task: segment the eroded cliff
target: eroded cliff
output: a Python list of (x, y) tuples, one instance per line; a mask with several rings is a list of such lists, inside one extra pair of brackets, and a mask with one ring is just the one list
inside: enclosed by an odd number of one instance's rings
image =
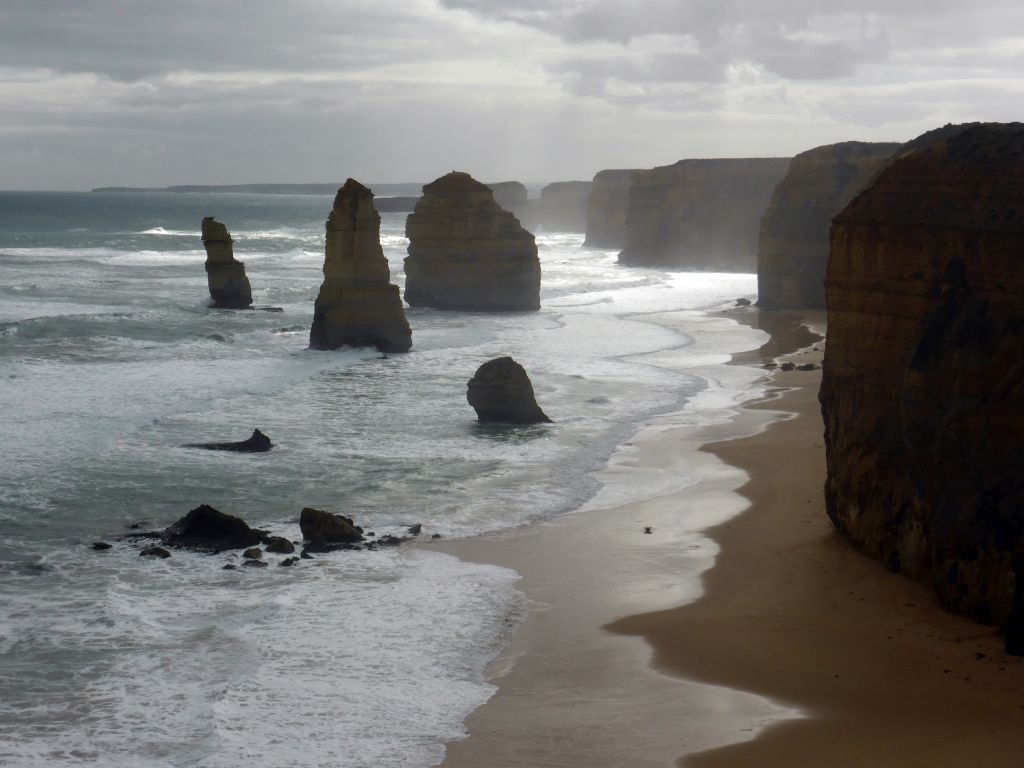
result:
[(626, 241), (626, 222), (629, 205), (629, 194), (636, 169), (613, 169), (599, 171), (593, 179), (592, 186), (587, 202), (585, 246), (597, 248), (624, 248)]
[(524, 229), (514, 215), (497, 204), (490, 189), (464, 172), (452, 172), (425, 186), (423, 195), (407, 220), (408, 256), (404, 261), (406, 276), (405, 299), (412, 306), (475, 311), (539, 310), (540, 265), (533, 235)]
[(757, 245), (760, 221), (776, 185), (786, 174), (790, 158), (748, 158), (737, 159), (683, 160), (675, 164), (637, 172), (630, 186), (625, 248), (618, 257), (621, 264), (691, 270), (755, 272), (757, 263)]
[(587, 202), (592, 186), (591, 181), (566, 181), (551, 183), (542, 188), (540, 199), (540, 226), (544, 231), (581, 232), (586, 231)]
[(820, 397), (826, 430), (828, 514), (839, 531), (863, 551), (897, 571), (931, 582), (946, 607), (984, 622), (1005, 624), (1010, 648), (1024, 640), (1024, 236), (1024, 124), (949, 126), (909, 143), (867, 189), (834, 219), (827, 276), (828, 342)]
[(405, 352), (411, 347), (411, 332), (405, 317), (398, 287), (390, 283), (390, 271), (379, 240), (380, 217), (374, 206), (372, 192), (357, 181), (349, 178), (338, 192), (326, 225), (326, 251), (323, 271), (325, 276), (314, 306), (314, 316), (310, 334), (310, 347), (317, 349), (332, 349), (342, 346), (374, 346), (384, 352)]
[(758, 305), (765, 309), (798, 308), (825, 308), (824, 278), (829, 251), (829, 232), (831, 221), (874, 176), (899, 147), (896, 143), (845, 142), (816, 148), (794, 156), (785, 176), (776, 186), (760, 224), (757, 267), (758, 279)]
[(241, 309), (249, 307), (252, 303), (251, 287), (245, 272), (244, 263), (235, 259), (233, 255), (233, 241), (224, 224), (217, 221), (212, 217), (204, 217), (201, 224), (201, 236), (207, 256), (205, 268), (208, 278), (208, 286), (213, 306), (220, 308)]

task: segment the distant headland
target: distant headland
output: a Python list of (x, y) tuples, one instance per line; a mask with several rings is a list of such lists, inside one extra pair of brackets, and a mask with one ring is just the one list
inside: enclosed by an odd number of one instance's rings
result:
[[(327, 195), (334, 196), (343, 183), (338, 181), (326, 183), (272, 183), (217, 185), (179, 185), (163, 187), (131, 187), (115, 186), (94, 188), (90, 191), (99, 193), (114, 192), (192, 193), (290, 194), (297, 195)], [(423, 182), (409, 182), (407, 183), (384, 183), (371, 185), (377, 195), (390, 196), (409, 196), (420, 197)]]

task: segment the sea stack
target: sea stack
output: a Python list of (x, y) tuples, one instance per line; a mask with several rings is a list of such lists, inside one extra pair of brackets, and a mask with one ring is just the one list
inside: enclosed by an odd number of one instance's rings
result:
[(406, 352), (411, 346), (411, 331), (405, 316), (398, 287), (390, 283), (390, 271), (379, 240), (380, 217), (374, 207), (372, 191), (350, 177), (337, 193), (326, 226), (326, 253), (323, 271), (325, 276), (315, 303), (313, 323), (310, 334), (310, 347), (314, 349), (332, 349), (344, 346), (373, 346), (384, 352)]
[(786, 173), (791, 158), (749, 158), (745, 159), (692, 159), (636, 173), (630, 187), (626, 229), (626, 244), (618, 259), (620, 264), (697, 271), (756, 272), (760, 222), (776, 185)]
[(825, 489), (828, 514), (839, 532), (861, 550), (898, 571), (932, 584), (946, 608), (1005, 628), (1008, 651), (1024, 653), (1024, 281), (1024, 123), (948, 126), (909, 142), (867, 188), (834, 219), (827, 276), (828, 340), (820, 398), (824, 417), (828, 475)]
[(546, 231), (575, 232), (586, 232), (587, 203), (592, 187), (592, 181), (562, 181), (549, 184), (542, 188), (540, 200), (540, 227)]
[(408, 256), (404, 261), (406, 276), (405, 299), (410, 306), (472, 311), (518, 311), (539, 309), (540, 266), (534, 237), (522, 227), (514, 215), (498, 206), (489, 187), (461, 172), (452, 172), (423, 187), (423, 195), (407, 220)]
[(239, 309), (248, 308), (252, 303), (251, 287), (245, 272), (244, 263), (235, 259), (233, 255), (233, 241), (224, 224), (217, 221), (212, 217), (204, 217), (201, 226), (201, 236), (207, 256), (205, 267), (208, 278), (208, 284), (213, 306), (218, 308)]
[(803, 308), (825, 309), (825, 270), (829, 252), (829, 231), (832, 217), (843, 209), (874, 177), (900, 145), (896, 143), (845, 142), (811, 149), (794, 157), (785, 176), (776, 186), (769, 205), (761, 221), (758, 251), (758, 305), (764, 309)]
[(511, 357), (505, 356), (488, 361), (479, 367), (467, 385), (467, 399), (476, 412), (481, 423), (499, 423), (525, 425), (552, 422), (537, 404), (532, 384), (524, 368)]
[(638, 171), (634, 169), (611, 169), (600, 171), (595, 175), (587, 201), (585, 246), (596, 248), (622, 249), (626, 242), (626, 222), (629, 203), (629, 196), (633, 178)]

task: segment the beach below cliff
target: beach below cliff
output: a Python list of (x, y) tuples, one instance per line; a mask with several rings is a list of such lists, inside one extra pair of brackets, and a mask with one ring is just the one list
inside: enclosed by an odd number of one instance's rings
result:
[[(822, 489), (825, 473), (821, 417), (817, 399), (820, 371), (773, 371), (767, 396), (741, 405), (729, 421), (694, 427), (673, 414), (650, 422), (620, 450), (599, 476), (615, 503), (602, 503), (602, 494), (578, 512), (516, 531), (444, 545), (461, 559), (502, 565), (520, 572), (527, 613), (508, 648), (489, 668), (496, 695), (467, 719), (468, 739), (449, 743), (443, 766), (759, 766), (962, 766), (978, 761), (997, 766), (1018, 765), (1024, 744), (1024, 661), (1004, 655), (997, 631), (945, 613), (925, 587), (893, 574), (855, 552), (835, 534), (825, 513)], [(749, 311), (733, 315), (771, 333), (771, 341), (757, 352), (738, 356), (736, 362), (747, 365), (772, 359), (820, 363), (823, 345), (810, 343), (806, 325), (823, 332), (823, 317)], [(701, 479), (688, 487), (672, 488), (663, 479), (682, 470)]]

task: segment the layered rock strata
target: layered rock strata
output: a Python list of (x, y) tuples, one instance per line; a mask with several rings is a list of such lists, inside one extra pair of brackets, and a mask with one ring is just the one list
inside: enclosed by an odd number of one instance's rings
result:
[(326, 253), (323, 271), (325, 276), (315, 303), (313, 323), (310, 334), (310, 347), (316, 349), (332, 349), (344, 346), (373, 346), (384, 352), (405, 352), (411, 347), (411, 334), (397, 286), (390, 283), (390, 271), (379, 240), (380, 218), (374, 206), (372, 192), (355, 180), (349, 178), (338, 192), (326, 225)]
[(208, 279), (208, 286), (213, 306), (218, 308), (241, 309), (249, 307), (252, 303), (251, 287), (245, 272), (244, 263), (235, 259), (233, 255), (233, 241), (224, 224), (217, 221), (212, 217), (204, 217), (201, 226), (201, 236), (207, 256), (205, 267)]
[(539, 310), (540, 265), (534, 237), (522, 227), (514, 215), (500, 207), (494, 200), (491, 190), (465, 173), (452, 172), (425, 186), (424, 194), (407, 220), (408, 256), (405, 260), (406, 283), (404, 296), (410, 306), (473, 311)]
[(827, 277), (828, 341), (821, 392), (827, 456), (826, 509), (837, 529), (860, 549), (897, 571), (932, 583), (944, 606), (980, 621), (1005, 625), (1009, 649), (1024, 651), (1024, 311), (1024, 124), (950, 126), (911, 142), (833, 222)]
[(524, 368), (511, 357), (505, 356), (488, 361), (479, 367), (467, 385), (467, 400), (477, 413), (479, 421), (483, 423), (531, 424), (543, 423), (551, 421), (537, 404), (532, 384)]
[(541, 189), (539, 226), (545, 231), (578, 232), (585, 232), (587, 221), (587, 203), (592, 187), (592, 181), (566, 181), (550, 183)]
[(593, 179), (591, 190), (587, 200), (586, 219), (586, 236), (584, 245), (596, 248), (623, 248), (626, 243), (626, 224), (630, 191), (634, 175), (639, 171), (632, 169), (612, 169), (599, 171)]
[(823, 309), (825, 305), (824, 279), (829, 250), (829, 231), (832, 217), (843, 209), (871, 180), (899, 147), (896, 143), (845, 142), (811, 149), (794, 157), (784, 178), (777, 184), (760, 226), (757, 267), (758, 279), (758, 305), (764, 309), (807, 308)]
[(683, 160), (673, 165), (637, 172), (630, 187), (625, 247), (618, 257), (621, 264), (687, 270), (756, 272), (760, 221), (776, 185), (785, 176), (790, 158), (735, 159)]

